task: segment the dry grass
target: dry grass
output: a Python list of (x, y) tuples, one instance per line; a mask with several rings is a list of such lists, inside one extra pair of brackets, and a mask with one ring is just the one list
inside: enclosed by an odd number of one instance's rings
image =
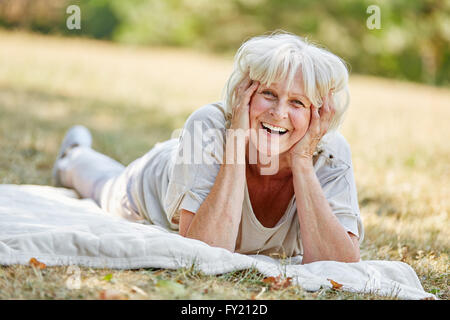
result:
[[(200, 54), (190, 51), (159, 48), (129, 48), (88, 40), (63, 39), (16, 33), (0, 33), (0, 183), (49, 184), (51, 168), (64, 131), (75, 123), (85, 124), (94, 131), (94, 148), (126, 164), (143, 154), (157, 142), (169, 138), (174, 129), (181, 127), (187, 115), (198, 106), (220, 99), (222, 86), (231, 68), (231, 59)], [(411, 265), (417, 273), (425, 289), (443, 299), (449, 299), (449, 196), (450, 160), (449, 127), (446, 122), (450, 119), (450, 90), (374, 78), (353, 76), (351, 80), (352, 104), (342, 131), (351, 145), (360, 203), (366, 234), (362, 249), (362, 259), (402, 260)], [(296, 286), (271, 291), (258, 272), (251, 270), (217, 276), (207, 276), (192, 270), (95, 270), (81, 267), (81, 289), (69, 290), (65, 283), (69, 276), (67, 267), (55, 267), (39, 270), (24, 266), (0, 267), (0, 299), (97, 299), (106, 290), (116, 290), (120, 298), (137, 299), (252, 299), (378, 299), (382, 297), (329, 290), (309, 294)]]

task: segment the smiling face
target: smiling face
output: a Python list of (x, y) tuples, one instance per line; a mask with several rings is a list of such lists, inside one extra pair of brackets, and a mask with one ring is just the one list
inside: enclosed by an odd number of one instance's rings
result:
[(257, 148), (259, 152), (269, 155), (282, 154), (290, 150), (305, 134), (309, 125), (311, 114), (310, 109), (311, 103), (304, 93), (302, 75), (300, 71), (296, 73), (293, 83), (289, 89), (287, 79), (274, 83), (269, 86), (261, 84), (254, 94), (250, 103), (250, 127), (252, 130), (250, 136), (251, 141)]

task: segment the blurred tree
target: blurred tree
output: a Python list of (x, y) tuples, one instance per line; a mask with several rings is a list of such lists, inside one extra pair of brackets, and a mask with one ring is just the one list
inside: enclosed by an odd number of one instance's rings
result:
[(100, 39), (112, 39), (115, 29), (119, 27), (120, 21), (111, 1), (107, 0), (79, 0), (79, 5), (82, 10), (82, 28), (81, 33)]
[[(442, 85), (450, 85), (450, 0), (324, 0), (320, 1), (306, 0), (235, 0), (221, 1), (199, 0), (0, 0), (0, 27), (29, 29), (40, 32), (84, 36), (142, 45), (159, 45), (186, 46), (223, 53), (233, 53), (244, 40), (252, 36), (280, 29), (303, 36), (330, 49), (348, 62), (354, 72), (365, 73)], [(65, 9), (70, 4), (79, 4), (82, 14), (82, 30), (67, 30), (65, 23), (66, 16)], [(381, 13), (381, 28), (370, 30), (365, 23), (369, 16), (366, 9), (371, 5), (378, 5)]]

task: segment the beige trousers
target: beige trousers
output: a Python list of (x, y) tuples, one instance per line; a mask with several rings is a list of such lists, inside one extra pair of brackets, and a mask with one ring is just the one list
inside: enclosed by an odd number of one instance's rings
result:
[(116, 161), (90, 148), (81, 146), (70, 150), (64, 158), (58, 160), (57, 165), (63, 186), (74, 189), (82, 198), (92, 198), (103, 210), (112, 215), (119, 216), (135, 222), (146, 223), (145, 218), (138, 211), (130, 200), (128, 189), (130, 178), (129, 170), (123, 165)]

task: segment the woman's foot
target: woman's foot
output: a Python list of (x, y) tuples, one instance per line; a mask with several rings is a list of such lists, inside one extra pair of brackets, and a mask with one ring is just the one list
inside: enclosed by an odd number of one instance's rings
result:
[(61, 187), (63, 186), (60, 179), (59, 174), (58, 164), (59, 160), (63, 158), (67, 155), (69, 151), (78, 146), (91, 147), (92, 143), (92, 137), (90, 131), (85, 127), (81, 125), (77, 125), (72, 127), (67, 131), (63, 140), (53, 167), (52, 174), (53, 185), (57, 187)]

